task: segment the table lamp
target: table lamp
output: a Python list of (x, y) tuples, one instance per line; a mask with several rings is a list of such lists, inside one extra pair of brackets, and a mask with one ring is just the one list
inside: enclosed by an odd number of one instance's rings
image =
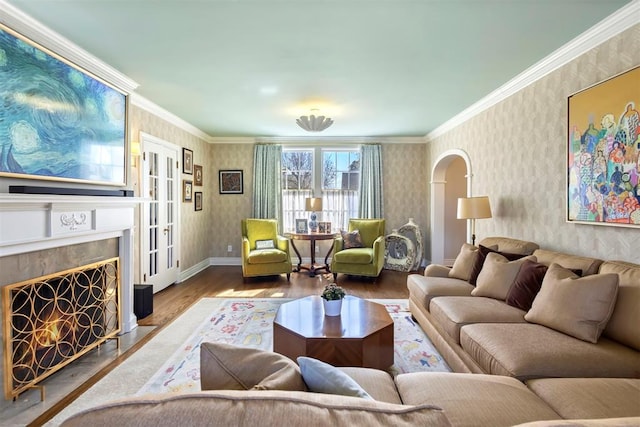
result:
[(305, 198), (305, 210), (311, 212), (309, 224), (309, 228), (311, 232), (317, 232), (318, 228), (318, 225), (316, 211), (322, 211), (322, 198)]
[(492, 217), (489, 199), (486, 195), (478, 197), (458, 198), (457, 213), (457, 219), (472, 219), (472, 244), (475, 245), (475, 219), (490, 218)]

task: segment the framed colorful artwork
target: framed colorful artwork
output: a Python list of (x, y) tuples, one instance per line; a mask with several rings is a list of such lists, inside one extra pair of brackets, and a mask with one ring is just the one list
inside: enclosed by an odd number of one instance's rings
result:
[(0, 24), (0, 62), (4, 65), (0, 74), (3, 104), (0, 113), (0, 152), (0, 176), (121, 186), (126, 185), (127, 145), (126, 128), (127, 96), (113, 86), (5, 26)]
[(191, 202), (193, 198), (193, 194), (192, 181), (188, 180), (183, 180), (183, 202)]
[(194, 210), (197, 211), (201, 211), (203, 208), (203, 193), (201, 192), (194, 192)]
[(567, 194), (567, 221), (586, 224), (634, 227), (640, 227), (640, 115), (638, 111), (640, 100), (640, 67), (636, 67), (570, 96), (568, 102)]
[(203, 167), (200, 165), (194, 165), (194, 185), (197, 186), (202, 186), (203, 184)]
[(182, 149), (183, 155), (183, 173), (186, 174), (193, 174), (194, 167), (193, 162), (193, 151), (189, 149), (185, 148)]
[(219, 190), (220, 194), (243, 194), (243, 170), (219, 170)]

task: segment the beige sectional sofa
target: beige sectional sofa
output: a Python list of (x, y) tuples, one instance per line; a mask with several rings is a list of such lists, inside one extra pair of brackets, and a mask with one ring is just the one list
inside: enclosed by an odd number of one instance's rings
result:
[[(538, 295), (548, 292), (547, 273), (559, 274), (559, 289), (569, 289), (570, 302), (559, 307), (549, 321), (543, 314), (554, 302), (539, 305), (534, 297), (529, 311), (511, 305), (512, 285), (504, 299), (505, 287), (493, 285), (519, 269), (509, 262), (498, 263), (495, 255), (486, 254), (490, 274), (477, 273), (476, 286), (449, 274), (470, 276), (472, 267), (457, 259), (453, 269), (432, 265), (421, 275), (408, 275), (411, 311), (456, 373), (419, 372), (398, 375), (394, 378), (384, 371), (362, 368), (330, 368), (345, 374), (373, 400), (357, 397), (342, 390), (315, 392), (296, 363), (279, 354), (204, 342), (201, 348), (201, 384), (204, 391), (191, 394), (135, 397), (99, 406), (72, 416), (63, 425), (68, 427), (92, 425), (149, 426), (283, 426), (357, 426), (361, 425), (428, 426), (640, 426), (640, 335), (640, 265), (567, 255), (540, 249), (534, 243), (504, 238), (483, 239), (482, 245), (507, 253), (534, 254), (536, 262), (529, 258), (521, 263), (550, 265)], [(550, 321), (553, 326), (563, 330), (568, 319), (585, 311), (585, 300), (575, 288), (575, 284), (583, 285), (602, 301), (586, 304), (588, 319), (565, 333), (541, 324)], [(561, 267), (552, 267), (554, 262), (588, 276), (603, 275), (605, 293), (589, 279), (578, 279)], [(467, 248), (469, 257), (475, 249)]]
[[(436, 265), (427, 266), (423, 275), (416, 274), (408, 275), (410, 311), (454, 371), (511, 376), (523, 381), (538, 378), (600, 377), (640, 378), (640, 265), (577, 256), (541, 249), (535, 243), (500, 237), (484, 239), (479, 245), (496, 251), (513, 254), (531, 254), (533, 261), (548, 266), (555, 263), (581, 274), (582, 280), (594, 289), (580, 298), (586, 286), (574, 288), (564, 294), (555, 290), (550, 282), (542, 287), (550, 292), (542, 305), (542, 288), (536, 297), (529, 311), (507, 304), (503, 294), (496, 296), (490, 289), (478, 295), (478, 288), (468, 282), (472, 266), (462, 270), (457, 258), (453, 268)], [(590, 337), (594, 342), (577, 338), (581, 324), (589, 324), (602, 335)], [(600, 278), (607, 279), (617, 275), (617, 285), (609, 287), (615, 294), (600, 291)], [(541, 320), (532, 315), (537, 303), (538, 312), (547, 310), (546, 319)], [(604, 317), (600, 319), (584, 319), (579, 316), (589, 316), (600, 310)], [(466, 244), (458, 258), (475, 250)], [(565, 320), (566, 312), (578, 311), (578, 317)], [(483, 271), (476, 277), (479, 283)], [(604, 298), (613, 304), (602, 303)], [(473, 255), (467, 254), (467, 258), (473, 260)]]
[(261, 390), (217, 390), (186, 394), (129, 398), (97, 407), (77, 414), (65, 421), (64, 427), (105, 426), (257, 426), (266, 427), (287, 425), (294, 426), (460, 426), (510, 426), (528, 423), (541, 426), (562, 425), (635, 426), (640, 425), (640, 379), (545, 379), (533, 380), (525, 384), (511, 377), (477, 374), (445, 373), (412, 373), (398, 375), (394, 380), (387, 372), (366, 368), (341, 368), (376, 400), (332, 394), (322, 394), (303, 391)]

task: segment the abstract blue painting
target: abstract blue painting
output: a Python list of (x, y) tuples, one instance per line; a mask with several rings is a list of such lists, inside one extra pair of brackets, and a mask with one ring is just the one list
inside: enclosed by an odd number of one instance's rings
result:
[(0, 26), (0, 175), (20, 178), (47, 179), (114, 185), (125, 185), (125, 176), (126, 95), (107, 84), (59, 58), (6, 27)]

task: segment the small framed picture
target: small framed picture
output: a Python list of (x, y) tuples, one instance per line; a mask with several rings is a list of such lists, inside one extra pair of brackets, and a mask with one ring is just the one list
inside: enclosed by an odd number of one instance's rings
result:
[(189, 149), (185, 148), (182, 149), (183, 153), (183, 173), (186, 174), (193, 174), (193, 151)]
[(220, 194), (243, 194), (243, 170), (219, 170), (219, 190)]
[(331, 233), (331, 222), (319, 222), (318, 225), (318, 229), (319, 233), (327, 234)]
[(308, 223), (307, 219), (297, 219), (295, 220), (296, 228), (296, 233), (308, 233)]
[(197, 186), (202, 186), (203, 184), (203, 167), (200, 165), (194, 165), (194, 185)]
[(186, 202), (191, 202), (193, 197), (192, 192), (192, 181), (188, 180), (183, 180), (183, 201)]
[(202, 205), (203, 203), (203, 193), (201, 192), (195, 192), (194, 195), (194, 210), (197, 211), (201, 211), (203, 207)]

